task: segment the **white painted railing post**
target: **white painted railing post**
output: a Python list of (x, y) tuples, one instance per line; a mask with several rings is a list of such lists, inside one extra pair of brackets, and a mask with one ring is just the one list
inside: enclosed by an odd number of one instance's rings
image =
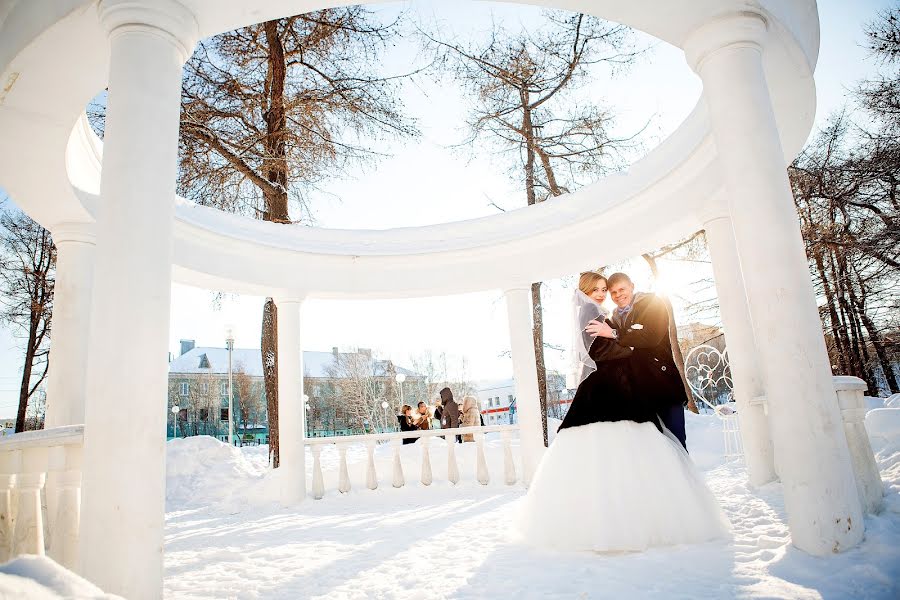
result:
[(16, 519), (13, 543), (13, 555), (28, 554), (45, 555), (44, 537), (41, 501), (41, 493), (45, 480), (45, 473), (17, 473), (16, 480), (17, 494)]
[(370, 440), (367, 445), (367, 488), (374, 491), (378, 487), (376, 470), (374, 456), (375, 444), (376, 444), (375, 440)]
[(80, 498), (81, 472), (72, 470), (61, 473), (58, 479), (58, 499), (56, 503), (57, 508), (51, 535), (50, 556), (59, 564), (71, 570), (77, 566), (78, 550), (78, 540), (80, 521)]
[[(395, 440), (393, 443), (393, 471), (392, 484), (394, 488), (399, 488), (405, 486), (405, 481), (400, 454), (400, 448), (402, 444), (402, 440)], [(420, 443), (424, 444), (427, 441), (423, 438)]]
[(460, 481), (460, 476), (455, 454), (456, 436), (447, 436), (447, 444), (448, 452), (447, 456), (448, 464), (447, 462), (448, 470), (448, 479), (451, 483), (456, 484)]
[(883, 503), (883, 486), (864, 422), (866, 410), (864, 400), (864, 393), (867, 389), (867, 383), (860, 378), (849, 376), (834, 376), (833, 381), (835, 390), (837, 394), (858, 491), (863, 508), (868, 513), (876, 513)]
[(313, 463), (312, 488), (313, 498), (318, 500), (324, 498), (324, 482), (320, 459), (321, 449), (320, 445), (312, 445)]
[(351, 485), (348, 468), (346, 454), (347, 449), (345, 444), (339, 444), (338, 449), (340, 457), (338, 490), (342, 493), (348, 493), (351, 489)]
[(510, 435), (506, 430), (501, 433), (504, 456), (504, 472), (506, 485), (515, 485), (517, 478), (516, 469), (511, 448), (510, 439)]
[(430, 486), (433, 480), (429, 449), (429, 444), (430, 440), (427, 436), (422, 439), (422, 454), (421, 476), (420, 480), (423, 485)]
[(476, 447), (476, 477), (478, 482), (483, 485), (488, 485), (490, 478), (484, 451), (484, 433), (479, 433), (475, 435)]
[(16, 475), (12, 474), (2, 474), (0, 477), (0, 563), (5, 562), (12, 558), (13, 546), (14, 522), (13, 501)]

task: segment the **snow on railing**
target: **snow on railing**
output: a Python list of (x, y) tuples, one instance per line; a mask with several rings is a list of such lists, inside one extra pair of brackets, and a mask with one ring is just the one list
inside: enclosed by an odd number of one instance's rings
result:
[(25, 432), (0, 438), (0, 563), (23, 554), (49, 555), (60, 564), (70, 569), (76, 567), (79, 530), (83, 425), (73, 425), (37, 431)]
[(312, 494), (315, 499), (323, 499), (325, 492), (324, 480), (320, 457), (322, 446), (335, 444), (339, 454), (339, 469), (338, 490), (342, 493), (350, 492), (351, 486), (347, 458), (347, 448), (353, 444), (364, 444), (367, 449), (366, 487), (372, 490), (377, 489), (378, 483), (375, 462), (375, 448), (378, 442), (389, 442), (393, 449), (393, 463), (392, 486), (396, 488), (404, 487), (406, 481), (401, 459), (400, 449), (404, 439), (421, 439), (416, 445), (422, 448), (420, 482), (427, 487), (433, 480), (429, 448), (430, 439), (436, 437), (447, 437), (452, 443), (447, 443), (448, 480), (455, 485), (460, 479), (456, 456), (455, 436), (473, 434), (476, 446), (476, 481), (485, 486), (491, 481), (484, 450), (484, 437), (486, 433), (500, 432), (504, 455), (504, 480), (507, 485), (516, 484), (517, 476), (510, 441), (512, 434), (519, 431), (519, 425), (492, 425), (455, 428), (382, 433), (324, 438), (306, 438), (303, 443), (311, 447), (313, 458), (312, 483)]

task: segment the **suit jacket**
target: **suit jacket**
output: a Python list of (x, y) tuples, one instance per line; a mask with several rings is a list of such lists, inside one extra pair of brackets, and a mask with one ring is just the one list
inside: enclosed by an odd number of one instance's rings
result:
[(687, 398), (682, 380), (674, 361), (669, 333), (669, 321), (667, 307), (664, 300), (653, 294), (640, 294), (635, 300), (631, 311), (620, 326), (608, 319), (610, 326), (617, 329), (618, 337), (616, 341), (619, 346), (633, 348), (633, 359), (636, 366), (646, 378), (641, 384), (642, 392), (654, 400), (659, 407), (682, 405), (687, 404)]

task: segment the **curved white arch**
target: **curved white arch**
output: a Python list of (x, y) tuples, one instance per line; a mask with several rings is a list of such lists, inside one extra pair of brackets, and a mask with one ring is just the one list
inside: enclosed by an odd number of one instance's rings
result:
[[(301, 290), (318, 296), (337, 297), (350, 293), (372, 297), (397, 297), (474, 291), (559, 276), (602, 262), (611, 262), (630, 256), (702, 227), (703, 220), (719, 210), (716, 199), (722, 184), (702, 96), (691, 115), (661, 144), (625, 172), (611, 176), (566, 196), (500, 215), (452, 223), (377, 231), (324, 229), (266, 223), (202, 207), (177, 199), (159, 200), (176, 202), (174, 275), (179, 282), (238, 292), (270, 294), (279, 289)], [(80, 117), (84, 106), (104, 84), (108, 63), (106, 35), (97, 19), (94, 3), (82, 0), (44, 1), (15, 3), (0, 30), (0, 57), (6, 89), (0, 101), (0, 182), (27, 213), (52, 230), (66, 223), (90, 222), (99, 187), (102, 146)], [(818, 29), (813, 0), (749, 2), (768, 18), (770, 33), (763, 59), (787, 162), (799, 150), (810, 131), (816, 103), (812, 73), (818, 50)], [(531, 2), (591, 13), (623, 23), (681, 47), (692, 30), (715, 15), (749, 8), (745, 0), (614, 1), (538, 0)], [(202, 37), (254, 22), (340, 3), (328, 1), (271, 0), (260, 7), (239, 1), (189, 0), (182, 3), (195, 13)], [(593, 253), (597, 260), (583, 263)]]

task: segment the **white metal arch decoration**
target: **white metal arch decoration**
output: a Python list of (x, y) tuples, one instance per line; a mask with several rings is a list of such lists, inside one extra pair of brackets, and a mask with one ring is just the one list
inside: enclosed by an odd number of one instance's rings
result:
[(685, 376), (694, 398), (717, 415), (722, 422), (724, 442), (724, 456), (727, 461), (742, 459), (744, 453), (740, 431), (740, 413), (735, 409), (734, 396), (734, 385), (730, 368), (727, 349), (721, 351), (710, 344), (701, 344), (691, 349), (685, 357)]

